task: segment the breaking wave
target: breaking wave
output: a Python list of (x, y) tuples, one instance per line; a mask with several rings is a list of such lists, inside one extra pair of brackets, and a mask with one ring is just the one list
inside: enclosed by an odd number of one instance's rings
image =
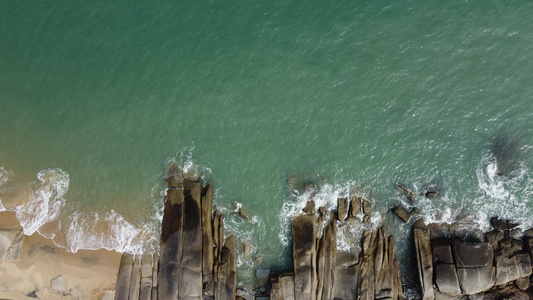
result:
[[(19, 194), (14, 197), (17, 201), (11, 201), (8, 209), (4, 205), (0, 196), (0, 210), (14, 211), (25, 235), (31, 235), (37, 232), (41, 235), (52, 240), (56, 246), (64, 248), (69, 251), (105, 249), (137, 254), (156, 251), (159, 232), (158, 226), (151, 224), (142, 224), (137, 226), (125, 220), (123, 216), (113, 210), (104, 213), (75, 211), (67, 202), (63, 196), (68, 192), (70, 179), (68, 173), (58, 168), (40, 170), (37, 176), (37, 180), (29, 184), (27, 188), (15, 190)], [(0, 189), (5, 190), (4, 186), (15, 175), (0, 166)], [(25, 194), (27, 189), (31, 192)]]

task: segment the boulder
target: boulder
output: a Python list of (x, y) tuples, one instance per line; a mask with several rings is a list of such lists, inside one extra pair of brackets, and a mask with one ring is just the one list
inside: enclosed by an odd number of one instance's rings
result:
[(0, 228), (0, 261), (15, 261), (20, 259), (24, 237), (23, 230), (19, 227), (12, 227), (9, 226)]
[[(213, 273), (214, 255), (214, 250), (213, 246), (214, 242), (213, 237), (213, 224), (212, 220), (213, 214), (213, 189), (212, 184), (208, 184), (206, 188), (203, 191), (203, 195), (201, 201), (201, 213), (202, 235), (202, 270), (203, 278), (209, 280), (209, 276), (205, 276)], [(203, 280), (204, 284), (206, 284), (206, 280)]]
[(278, 278), (279, 287), (282, 299), (285, 300), (295, 300), (294, 293), (294, 280), (293, 275), (283, 275)]
[(492, 246), (488, 243), (471, 243), (455, 241), (453, 243), (455, 262), (456, 266), (460, 268), (472, 268), (481, 267), (492, 266), (494, 256)]
[(317, 299), (332, 299), (333, 297), (332, 293), (334, 281), (334, 274), (336, 267), (336, 259), (337, 249), (336, 245), (337, 241), (337, 232), (336, 221), (332, 213), (329, 223), (324, 228), (322, 236), (319, 242), (318, 254), (318, 268), (317, 277), (318, 281), (317, 292)]
[(434, 269), (435, 275), (435, 282), (437, 287), (439, 291), (446, 294), (450, 296), (460, 296), (461, 292), (455, 266), (452, 264), (437, 264)]
[(338, 220), (340, 221), (344, 221), (348, 215), (349, 204), (347, 198), (338, 198), (337, 203), (337, 212)]
[(363, 209), (364, 214), (366, 215), (370, 215), (372, 212), (372, 204), (368, 201), (364, 199), (363, 199), (362, 203)]
[(433, 282), (433, 268), (431, 248), (430, 244), (428, 228), (424, 223), (423, 219), (419, 219), (414, 223), (412, 228), (413, 232), (415, 248), (419, 278), (422, 290), (422, 299), (427, 300), (434, 299)]
[(456, 269), (458, 277), (462, 292), (469, 295), (478, 293), (491, 289), (495, 282), (495, 272), (494, 267), (490, 266), (474, 268), (458, 268)]
[(503, 287), (487, 293), (486, 292), (483, 298), (485, 300), (503, 300), (501, 299), (510, 300), (524, 300), (531, 299), (528, 295), (528, 293), (519, 289), (514, 285), (508, 285), (504, 287)]
[(404, 223), (408, 222), (411, 217), (411, 215), (409, 211), (401, 204), (398, 205), (392, 209), (392, 212), (401, 219)]
[(360, 284), (358, 292), (359, 298), (361, 300), (369, 300), (374, 299), (375, 293), (375, 277), (374, 256), (375, 250), (377, 246), (377, 231), (365, 231), (363, 238), (362, 255)]
[(252, 261), (254, 255), (255, 249), (251, 243), (247, 241), (243, 241), (242, 244), (242, 256), (243, 260), (248, 261)]
[(167, 182), (167, 186), (170, 188), (182, 188), (183, 186), (184, 173), (182, 169), (175, 163), (171, 163), (167, 170), (165, 174), (165, 181)]
[(316, 300), (317, 289), (316, 260), (317, 255), (315, 234), (315, 225), (316, 219), (314, 215), (305, 214), (307, 215), (301, 215), (292, 220), (291, 224), (293, 243), (294, 282), (295, 288), (295, 299), (305, 299)]
[(412, 203), (414, 201), (415, 197), (415, 193), (402, 184), (400, 183), (396, 183), (396, 187), (400, 192), (403, 195)]
[(66, 287), (66, 280), (65, 276), (61, 275), (58, 276), (51, 280), (51, 289), (57, 291), (64, 291)]
[(453, 258), (451, 248), (449, 241), (445, 238), (440, 238), (431, 241), (431, 247), (432, 251), (433, 263), (434, 265), (438, 263), (449, 264), (453, 264)]
[(215, 299), (220, 300), (234, 300), (236, 296), (237, 275), (236, 272), (237, 257), (236, 250), (236, 242), (235, 237), (232, 235), (226, 239), (221, 255), (220, 261), (220, 265), (218, 271), (215, 289)]
[(495, 229), (491, 231), (490, 231), (485, 234), (486, 239), (491, 245), (493, 249), (493, 251), (497, 251), (500, 249), (499, 242), (503, 240), (505, 237), (503, 232), (499, 230)]
[(362, 201), (361, 197), (357, 196), (352, 196), (351, 198), (350, 205), (349, 216), (354, 217), (361, 213), (362, 205)]
[(258, 269), (256, 270), (255, 271), (255, 285), (259, 287), (267, 287), (269, 286), (270, 274), (270, 270), (268, 269)]
[(315, 214), (315, 204), (314, 200), (311, 200), (307, 201), (306, 205), (303, 209), (303, 212), (309, 215), (311, 215)]
[(132, 267), (131, 282), (129, 292), (129, 299), (139, 299), (140, 292), (141, 276), (141, 257), (137, 255), (134, 258), (133, 266)]
[(517, 279), (515, 283), (517, 287), (521, 290), (526, 290), (530, 285), (530, 278), (528, 277), (520, 277), (522, 278)]
[(515, 257), (518, 265), (520, 276), (520, 277), (524, 277), (529, 276), (532, 274), (532, 263), (529, 254), (525, 253), (519, 253), (515, 255)]
[(116, 293), (116, 299), (129, 299), (129, 294), (133, 265), (134, 257), (132, 254), (124, 253), (121, 257), (118, 274), (117, 273), (116, 289), (115, 287)]

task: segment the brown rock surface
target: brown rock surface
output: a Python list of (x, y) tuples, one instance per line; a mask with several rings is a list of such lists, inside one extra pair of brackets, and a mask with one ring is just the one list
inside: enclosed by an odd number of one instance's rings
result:
[(422, 290), (422, 296), (424, 300), (430, 300), (435, 298), (433, 290), (433, 269), (432, 256), (429, 237), (428, 227), (424, 224), (423, 219), (420, 219), (413, 224), (413, 231), (418, 270), (420, 283)]
[(308, 299), (312, 300), (316, 299), (317, 293), (317, 288), (316, 261), (317, 253), (315, 237), (315, 225), (316, 219), (314, 215), (301, 215), (292, 220), (291, 225), (293, 241), (294, 282), (295, 290), (295, 299)]

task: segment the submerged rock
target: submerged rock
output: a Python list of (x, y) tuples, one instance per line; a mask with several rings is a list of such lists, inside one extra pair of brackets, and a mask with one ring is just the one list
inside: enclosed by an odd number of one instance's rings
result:
[(400, 204), (398, 205), (392, 209), (392, 212), (397, 216), (405, 223), (409, 221), (411, 217), (411, 216), (410, 212), (402, 205)]
[(400, 183), (396, 183), (396, 187), (400, 192), (402, 194), (412, 203), (414, 201), (415, 197), (415, 193), (408, 188), (404, 185)]

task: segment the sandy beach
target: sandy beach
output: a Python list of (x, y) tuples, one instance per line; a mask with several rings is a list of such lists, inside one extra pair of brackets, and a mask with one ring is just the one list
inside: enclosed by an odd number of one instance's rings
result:
[[(0, 261), (0, 299), (106, 299), (111, 296), (114, 290), (121, 254), (113, 251), (101, 250), (90, 251), (86, 250), (81, 250), (76, 253), (70, 253), (61, 248), (56, 247), (51, 241), (37, 234), (30, 236), (24, 236), (20, 258), (16, 261)], [(0, 212), (0, 227), (21, 228), (13, 212)], [(55, 277), (54, 286), (52, 288), (52, 281)]]

